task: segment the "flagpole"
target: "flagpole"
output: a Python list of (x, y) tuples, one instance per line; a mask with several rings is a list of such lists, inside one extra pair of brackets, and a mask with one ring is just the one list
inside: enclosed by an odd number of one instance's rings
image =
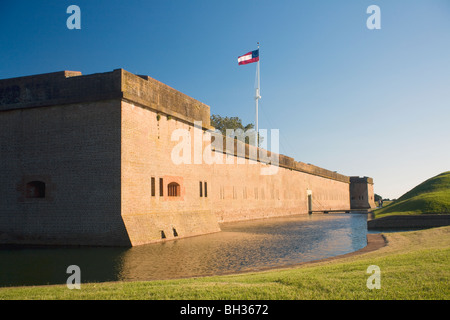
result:
[[(259, 148), (259, 135), (258, 116), (258, 100), (261, 99), (260, 92), (260, 64), (259, 60), (261, 59), (258, 59), (257, 64), (257, 85), (255, 99), (255, 119), (256, 135), (256, 139), (257, 145)], [(258, 41), (258, 55), (259, 53), (259, 43)]]

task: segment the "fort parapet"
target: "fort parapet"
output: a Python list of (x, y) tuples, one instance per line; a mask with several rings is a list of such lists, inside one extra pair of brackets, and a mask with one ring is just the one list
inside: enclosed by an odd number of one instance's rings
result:
[(176, 117), (186, 122), (201, 121), (208, 129), (210, 124), (210, 107), (148, 76), (137, 76), (122, 69), (117, 69), (111, 72), (83, 75), (79, 72), (71, 71), (64, 71), (39, 75), (0, 80), (0, 110), (22, 109), (56, 105), (60, 105), (120, 99), (136, 103), (151, 110)]
[[(262, 168), (269, 166), (270, 152), (245, 145), (243, 156), (237, 152), (242, 143), (235, 139), (231, 147), (225, 143), (212, 151), (224, 164), (175, 164), (170, 157), (178, 141), (172, 141), (172, 133), (179, 129), (203, 136), (202, 148), (210, 144), (214, 129), (210, 124), (210, 107), (148, 76), (137, 76), (120, 68), (110, 72), (86, 75), (73, 71), (66, 71), (0, 80), (0, 158), (2, 162), (0, 191), (4, 200), (0, 205), (0, 243), (65, 244), (88, 245), (136, 245), (220, 231), (220, 222), (264, 218), (295, 214), (305, 214), (313, 210), (349, 210), (351, 203), (352, 184), (370, 186), (364, 190), (359, 187), (353, 191), (373, 199), (373, 179), (362, 181), (281, 155), (277, 157), (278, 173), (265, 176), (260, 174)], [(230, 157), (235, 160), (239, 157), (244, 158), (244, 163), (225, 164)], [(269, 157), (260, 158), (266, 152)]]

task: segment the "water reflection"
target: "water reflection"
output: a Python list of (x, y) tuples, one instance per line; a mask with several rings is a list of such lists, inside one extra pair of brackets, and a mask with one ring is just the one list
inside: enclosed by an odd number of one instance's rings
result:
[(367, 224), (367, 214), (332, 214), (328, 215), (294, 216), (282, 218), (223, 224), (222, 232), (213, 234), (129, 248), (0, 248), (0, 286), (19, 285), (31, 285), (65, 283), (68, 276), (66, 270), (68, 266), (74, 264), (80, 266), (82, 282), (145, 280), (165, 279), (220, 274), (288, 265), (325, 258), (358, 250), (366, 245)]

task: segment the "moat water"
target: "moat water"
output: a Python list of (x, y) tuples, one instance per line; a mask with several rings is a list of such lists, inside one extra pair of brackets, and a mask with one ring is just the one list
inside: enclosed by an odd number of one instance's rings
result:
[(232, 273), (286, 266), (348, 253), (364, 248), (367, 243), (367, 214), (326, 214), (322, 215), (306, 215), (222, 224), (222, 232), (212, 234), (129, 248), (77, 247), (0, 247), (0, 286), (12, 286), (58, 284), (65, 284), (70, 274), (65, 273), (69, 265), (79, 265), (81, 272), (81, 283), (92, 282), (148, 280), (168, 279)]

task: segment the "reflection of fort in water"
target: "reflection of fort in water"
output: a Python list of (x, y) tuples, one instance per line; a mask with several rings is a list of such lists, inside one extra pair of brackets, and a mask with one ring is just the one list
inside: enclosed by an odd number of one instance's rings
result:
[(130, 248), (122, 253), (120, 259), (120, 271), (117, 276), (118, 280), (151, 280), (222, 274), (254, 270), (290, 265), (315, 260), (359, 250), (366, 245), (366, 215), (361, 214), (341, 215), (328, 215), (298, 216), (234, 223), (229, 223), (222, 225), (222, 232), (203, 236), (156, 244), (152, 244)]
[(360, 249), (366, 245), (367, 221), (367, 214), (325, 214), (306, 216), (302, 215), (281, 218), (222, 224), (222, 232), (172, 241), (145, 245), (130, 248), (86, 247), (18, 248), (0, 249), (0, 286), (11, 285), (31, 285), (65, 283), (67, 279), (66, 267), (75, 263), (81, 268), (82, 283), (91, 282), (113, 281), (152, 280), (200, 276), (231, 273), (285, 266), (347, 253)]
[(203, 236), (156, 244), (152, 244), (130, 248), (121, 254), (121, 270), (118, 276), (118, 280), (151, 280), (221, 274), (248, 271), (290, 265), (315, 260), (359, 250), (366, 245), (366, 214), (333, 214), (331, 215), (294, 216), (290, 217), (222, 224), (222, 232)]

